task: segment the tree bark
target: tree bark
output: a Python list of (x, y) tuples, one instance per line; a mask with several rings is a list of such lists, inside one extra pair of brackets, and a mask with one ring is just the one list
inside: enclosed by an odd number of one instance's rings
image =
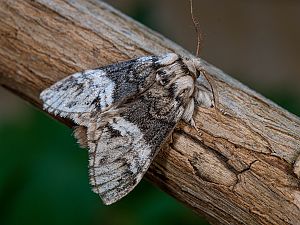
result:
[[(165, 145), (155, 159), (146, 176), (151, 181), (198, 213), (205, 216), (211, 224), (300, 224), (300, 122), (298, 118), (232, 78), (208, 63), (202, 61), (203, 67), (214, 80), (219, 99), (218, 109), (208, 109), (198, 108), (194, 118), (201, 135), (188, 125), (180, 121), (173, 135), (173, 142)], [(173, 52), (186, 56), (192, 56), (186, 50), (117, 11), (105, 3), (95, 0), (57, 0), (53, 1), (43, 0), (29, 1), (1, 0), (0, 5), (0, 84), (40, 108), (39, 93), (57, 81), (74, 72), (118, 62), (145, 55)], [(60, 121), (68, 123), (65, 119)]]

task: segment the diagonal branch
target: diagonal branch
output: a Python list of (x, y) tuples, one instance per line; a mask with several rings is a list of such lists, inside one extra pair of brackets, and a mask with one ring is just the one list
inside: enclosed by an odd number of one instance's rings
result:
[[(204, 215), (213, 224), (300, 224), (300, 187), (299, 183), (300, 169), (299, 159), (293, 167), (300, 153), (300, 122), (298, 118), (238, 82), (211, 65), (203, 61), (204, 70), (213, 77), (219, 97), (219, 112), (208, 109), (198, 109), (195, 120), (201, 135), (184, 123), (178, 124), (173, 136), (173, 143), (165, 146), (156, 158), (147, 175), (150, 180), (200, 214)], [(2, 0), (0, 4), (0, 84), (40, 108), (39, 93), (50, 85), (68, 75), (84, 69), (97, 67), (144, 55), (171, 52), (189, 56), (188, 52), (165, 38), (122, 14), (104, 3), (94, 0), (72, 0), (50, 1), (44, 0), (28, 1)]]

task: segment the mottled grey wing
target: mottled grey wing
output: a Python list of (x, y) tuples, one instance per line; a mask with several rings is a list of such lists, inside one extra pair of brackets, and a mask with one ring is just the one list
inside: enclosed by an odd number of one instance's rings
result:
[(64, 117), (68, 117), (72, 119), (77, 116), (73, 114), (91, 113), (97, 111), (104, 111), (113, 105), (117, 106), (121, 102), (138, 94), (146, 89), (154, 82), (155, 78), (154, 70), (153, 66), (159, 57), (154, 56), (149, 56), (110, 65), (92, 70), (88, 70), (71, 75), (53, 85), (41, 93), (40, 97), (43, 101), (44, 109), (51, 113)]
[[(180, 58), (175, 54), (171, 53), (161, 57), (151, 56), (115, 64), (97, 69), (74, 74), (58, 82), (41, 93), (41, 98), (44, 102), (44, 108), (48, 111), (63, 117), (68, 117), (80, 126), (74, 132), (81, 145), (89, 147), (89, 161), (90, 181), (95, 192), (99, 194), (105, 204), (110, 204), (120, 199), (132, 190), (140, 181), (160, 147), (171, 133), (178, 120), (182, 117), (184, 111), (182, 91), (188, 83), (183, 83), (183, 88), (179, 88), (174, 78), (185, 74), (186, 70), (180, 63), (173, 63)], [(172, 85), (166, 84), (174, 80)]]
[[(89, 147), (89, 160), (90, 182), (93, 188), (93, 191), (99, 194), (105, 204), (112, 204), (130, 192), (139, 182), (147, 170), (160, 147), (165, 141), (171, 133), (183, 112), (183, 108), (180, 102), (177, 102), (166, 89), (159, 85), (154, 85), (153, 87), (141, 95), (129, 105), (123, 107), (120, 114), (112, 118), (100, 129), (95, 130), (94, 127), (88, 127)], [(101, 135), (96, 131), (101, 130)]]

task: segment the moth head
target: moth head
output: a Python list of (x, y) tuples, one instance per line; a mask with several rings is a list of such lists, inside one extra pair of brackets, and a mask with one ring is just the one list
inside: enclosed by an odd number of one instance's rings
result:
[(192, 66), (193, 62), (191, 60), (183, 58), (173, 53), (171, 53), (163, 56), (158, 62), (158, 68), (156, 72), (156, 82), (162, 86), (167, 89), (172, 89), (173, 94), (177, 97), (177, 96), (186, 100), (183, 101), (188, 101), (187, 98), (189, 98), (193, 95), (195, 83), (197, 78), (196, 68)]
[(186, 68), (182, 68), (182, 64), (178, 63), (174, 63), (172, 64), (161, 68), (157, 70), (156, 75), (156, 82), (163, 86), (166, 89), (171, 89), (175, 96), (178, 96), (183, 98), (188, 97), (189, 97), (193, 94), (194, 88), (194, 84), (196, 79), (192, 77)]

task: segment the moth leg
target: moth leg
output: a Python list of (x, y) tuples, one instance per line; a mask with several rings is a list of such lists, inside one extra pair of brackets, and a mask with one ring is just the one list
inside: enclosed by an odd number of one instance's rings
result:
[(200, 137), (202, 134), (198, 128), (197, 127), (195, 122), (193, 118), (192, 118), (190, 122), (192, 127), (194, 128), (199, 135)]
[(200, 74), (204, 74), (203, 75), (207, 81), (211, 89), (212, 94), (213, 98), (213, 103), (212, 107), (216, 107), (214, 108), (217, 109), (219, 108), (219, 98), (218, 94), (216, 90), (217, 90), (216, 85), (213, 79), (211, 79), (211, 76), (207, 74), (207, 72), (202, 68), (199, 69)]

